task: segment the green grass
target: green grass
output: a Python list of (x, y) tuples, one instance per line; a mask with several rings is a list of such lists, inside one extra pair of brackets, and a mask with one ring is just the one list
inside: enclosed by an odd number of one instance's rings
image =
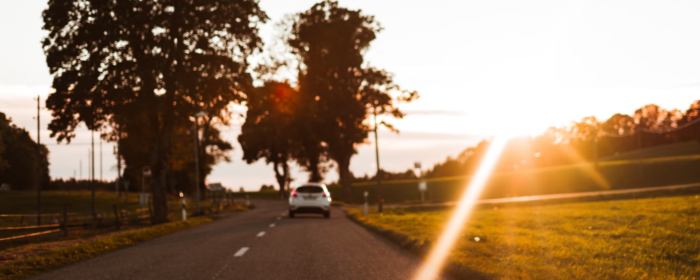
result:
[[(42, 213), (62, 213), (65, 203), (69, 208), (69, 212), (83, 212), (87, 213), (91, 212), (91, 191), (43, 191), (41, 198)], [(9, 191), (0, 194), (0, 214), (25, 214), (36, 213), (37, 193), (32, 191)], [(121, 207), (124, 205), (124, 196), (119, 197), (113, 192), (97, 191), (95, 197), (96, 212), (108, 212), (113, 211), (113, 205), (116, 204)], [(138, 194), (130, 192), (129, 197), (130, 207), (136, 209), (138, 201)]]
[[(645, 149), (642, 154), (645, 158), (640, 168), (636, 153), (632, 153), (609, 158), (600, 162), (597, 167), (589, 162), (580, 164), (534, 169), (527, 169), (514, 172), (497, 172), (489, 180), (481, 198), (485, 199), (492, 198), (592, 191), (639, 188), (694, 183), (700, 182), (700, 144), (694, 141)], [(425, 198), (432, 201), (454, 201), (459, 198), (471, 176), (453, 177), (428, 179), (428, 191)], [(398, 203), (421, 200), (417, 179), (382, 182), (383, 193), (386, 203)], [(376, 200), (376, 183), (353, 184), (353, 195), (355, 202), (362, 202), (364, 190), (369, 192), (369, 201), (373, 204)], [(339, 186), (329, 186), (333, 199), (342, 200), (342, 192)]]
[(0, 265), (0, 279), (19, 279), (53, 270), (66, 265), (98, 256), (107, 252), (133, 245), (186, 228), (212, 221), (214, 217), (200, 217), (184, 221), (172, 222), (141, 229), (127, 231), (106, 237), (66, 247), (52, 249), (39, 254)]
[[(578, 203), (551, 205), (477, 209), (473, 212), (453, 250), (449, 257), (447, 271), (462, 279), (696, 279), (700, 274), (700, 198), (696, 196), (684, 196), (649, 199)], [(449, 210), (433, 211), (422, 211), (407, 209), (389, 209), (382, 215), (373, 214), (362, 216), (360, 210), (347, 210), (352, 218), (409, 249), (423, 255), (436, 240), (450, 214)], [(481, 238), (477, 243), (475, 237)]]
[(602, 158), (601, 161), (635, 160), (639, 159), (640, 153), (642, 158), (672, 157), (694, 155), (700, 155), (700, 142), (696, 141), (688, 141), (684, 142), (678, 143), (647, 148), (641, 150), (637, 150), (621, 154)]

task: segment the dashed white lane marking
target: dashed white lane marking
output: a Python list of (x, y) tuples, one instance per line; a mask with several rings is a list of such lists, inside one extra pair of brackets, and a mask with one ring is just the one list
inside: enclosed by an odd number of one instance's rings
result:
[(244, 255), (249, 249), (249, 247), (243, 247), (237, 251), (234, 255), (234, 257), (240, 257)]
[(261, 231), (261, 232), (257, 234), (257, 237), (261, 237), (265, 235), (265, 231)]
[(273, 223), (269, 225), (270, 228), (275, 227), (275, 224)]

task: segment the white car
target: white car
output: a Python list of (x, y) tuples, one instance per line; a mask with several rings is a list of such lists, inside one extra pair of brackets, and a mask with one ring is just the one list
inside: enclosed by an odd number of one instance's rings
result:
[(292, 190), (289, 200), (289, 217), (293, 219), (296, 213), (314, 213), (323, 214), (325, 218), (330, 218), (330, 207), (331, 199), (330, 194), (325, 184), (317, 183), (306, 183)]

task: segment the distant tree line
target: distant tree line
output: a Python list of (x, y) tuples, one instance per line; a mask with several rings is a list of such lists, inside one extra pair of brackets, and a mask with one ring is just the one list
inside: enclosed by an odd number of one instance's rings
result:
[(384, 169), (380, 169), (378, 173), (379, 175), (375, 174), (374, 176), (370, 176), (366, 174), (361, 177), (353, 177), (352, 182), (374, 182), (378, 180), (377, 176), (379, 176), (382, 181), (393, 180), (403, 180), (414, 179), (418, 178), (413, 170), (409, 169), (403, 172), (393, 172), (385, 171)]
[[(11, 189), (16, 190), (36, 190), (38, 184), (40, 179), (43, 187), (47, 187), (50, 181), (50, 174), (48, 157), (49, 153), (47, 147), (42, 144), (39, 148), (42, 155), (38, 156), (37, 149), (37, 143), (31, 138), (29, 133), (26, 129), (17, 127), (4, 113), (0, 112), (0, 185), (5, 184), (9, 184)], [(37, 173), (37, 166), (41, 164), (41, 179)]]
[[(63, 179), (62, 178), (51, 180), (51, 181), (46, 187), (41, 189), (50, 190), (70, 191), (83, 190), (91, 190), (94, 186), (97, 190), (106, 191), (115, 191), (115, 181), (103, 181), (81, 180), (77, 180), (74, 178), (67, 179)], [(135, 191), (137, 188), (132, 187), (129, 191)]]
[[(541, 134), (533, 137), (522, 137), (511, 139), (503, 152), (496, 169), (503, 171), (563, 165), (592, 161), (596, 161), (601, 158), (650, 147), (688, 141), (700, 141), (700, 122), (697, 122), (700, 117), (700, 100), (692, 103), (687, 110), (668, 110), (652, 104), (636, 109), (633, 115), (617, 114), (602, 122), (591, 116), (564, 127), (551, 127)], [(489, 146), (489, 141), (485, 140), (473, 147), (469, 147), (454, 158), (449, 157), (443, 162), (436, 164), (426, 173), (426, 177), (440, 177), (468, 175), (475, 171)]]
[(260, 192), (272, 192), (276, 191), (274, 186), (272, 185), (267, 185), (263, 184), (260, 189)]

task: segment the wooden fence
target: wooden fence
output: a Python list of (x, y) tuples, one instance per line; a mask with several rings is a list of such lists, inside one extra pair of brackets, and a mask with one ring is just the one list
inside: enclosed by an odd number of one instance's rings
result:
[[(62, 234), (65, 238), (72, 231), (87, 229), (114, 228), (118, 229), (125, 226), (149, 226), (152, 222), (153, 211), (149, 202), (148, 206), (139, 207), (132, 204), (128, 210), (117, 204), (113, 205), (113, 211), (105, 212), (88, 213), (68, 212), (69, 206), (65, 204), (63, 213), (52, 213), (40, 214), (42, 223), (37, 226), (38, 214), (0, 214), (0, 247), (15, 242), (30, 243), (44, 237)], [(202, 208), (202, 213), (197, 213), (196, 205), (189, 203), (186, 208), (188, 217), (200, 214), (207, 214), (218, 213), (223, 210), (228, 209), (236, 203), (231, 199), (219, 199)], [(170, 220), (181, 220), (182, 208), (170, 207), (168, 216)]]

